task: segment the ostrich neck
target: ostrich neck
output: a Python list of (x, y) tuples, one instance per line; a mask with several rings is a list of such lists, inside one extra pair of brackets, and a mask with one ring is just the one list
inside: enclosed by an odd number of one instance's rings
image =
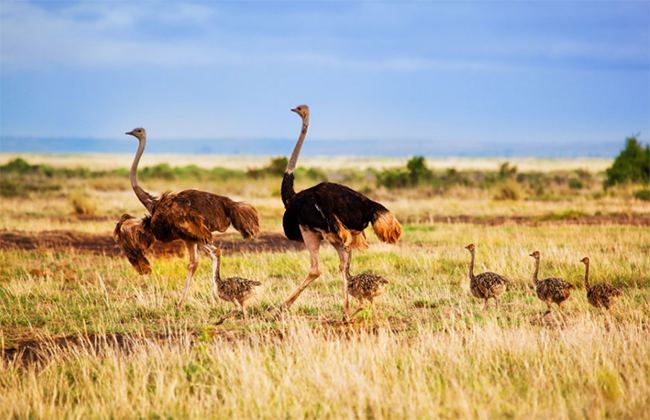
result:
[(216, 268), (215, 277), (217, 283), (222, 284), (223, 282), (223, 281), (220, 276), (220, 272), (221, 258), (217, 258)]
[(535, 270), (533, 276), (533, 280), (536, 285), (539, 282), (538, 277), (538, 273), (540, 265), (540, 261), (537, 257), (536, 259), (536, 263)]
[(585, 279), (585, 285), (586, 289), (589, 289), (590, 287), (589, 278), (589, 264), (586, 264)]
[(474, 278), (473, 268), (474, 264), (475, 256), (475, 252), (473, 251), (471, 251), (471, 260), (469, 268), (469, 276), (470, 280)]
[(147, 139), (143, 138), (139, 140), (139, 145), (132, 166), (131, 165), (130, 178), (131, 184), (134, 191), (139, 200), (147, 209), (151, 213), (153, 209), (155, 202), (152, 196), (141, 188), (138, 181), (137, 174), (137, 170), (140, 159), (144, 151)]
[(295, 146), (284, 174), (292, 174), (295, 169), (300, 152), (305, 139), (308, 128), (309, 122), (309, 115), (306, 115), (303, 119), (302, 129), (298, 140)]
[(291, 198), (296, 194), (294, 188), (294, 172), (301, 149), (305, 139), (309, 123), (309, 115), (306, 115), (303, 119), (302, 129), (298, 140), (291, 155), (284, 173), (281, 189), (281, 194), (284, 205), (286, 206), (290, 198)]

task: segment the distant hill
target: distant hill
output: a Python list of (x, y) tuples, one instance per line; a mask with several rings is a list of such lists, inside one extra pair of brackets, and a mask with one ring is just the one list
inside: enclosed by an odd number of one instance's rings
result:
[[(395, 157), (420, 155), (436, 157), (451, 156), (481, 157), (490, 156), (517, 157), (528, 156), (550, 158), (568, 158), (580, 156), (612, 158), (620, 152), (621, 142), (619, 138), (606, 142), (581, 142), (558, 144), (549, 143), (521, 144), (478, 143), (470, 144), (461, 142), (423, 141), (408, 140), (391, 142), (366, 140), (362, 141), (320, 140), (308, 140), (303, 148), (303, 156), (384, 156)], [(290, 155), (296, 140), (268, 139), (259, 140), (249, 139), (213, 139), (211, 140), (150, 140), (147, 144), (147, 154), (204, 154), (280, 156)], [(137, 143), (132, 139), (34, 138), (4, 136), (0, 138), (0, 153), (134, 153)]]

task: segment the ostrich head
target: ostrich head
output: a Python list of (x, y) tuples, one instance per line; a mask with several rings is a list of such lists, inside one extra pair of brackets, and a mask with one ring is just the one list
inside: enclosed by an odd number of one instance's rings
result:
[(291, 109), (291, 110), (299, 115), (304, 119), (305, 117), (309, 115), (309, 107), (306, 105), (300, 105), (295, 108)]
[(131, 264), (139, 274), (147, 274), (151, 273), (151, 269), (150, 264), (144, 253), (153, 246), (154, 241), (154, 237), (149, 227), (149, 216), (142, 219), (136, 219), (132, 216), (128, 214), (123, 214), (116, 226), (113, 232), (113, 239), (120, 247)]
[(142, 139), (146, 138), (146, 132), (144, 128), (139, 128), (136, 128), (129, 132), (124, 133), (127, 135), (131, 135), (139, 139), (140, 140), (144, 140)]
[(588, 257), (583, 257), (585, 258), (581, 259), (581, 262), (586, 265), (588, 265), (590, 261)]
[(472, 243), (465, 247), (465, 249), (469, 250), (470, 252), (474, 252), (475, 250), (475, 245)]
[(539, 251), (535, 250), (537, 251), (535, 251), (528, 255), (536, 259), (539, 259), (540, 258), (540, 254)]

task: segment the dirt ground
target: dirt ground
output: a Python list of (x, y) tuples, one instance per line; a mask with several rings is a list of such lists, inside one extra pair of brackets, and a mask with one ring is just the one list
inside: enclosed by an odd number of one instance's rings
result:
[[(42, 249), (72, 249), (78, 252), (84, 252), (113, 256), (120, 255), (121, 251), (111, 237), (110, 233), (102, 234), (88, 234), (72, 231), (56, 230), (33, 233), (5, 230), (0, 231), (0, 250), (21, 249), (25, 250)], [(487, 226), (508, 225), (506, 224), (533, 226), (548, 224), (561, 225), (619, 225), (650, 226), (650, 216), (640, 214), (616, 214), (614, 215), (602, 215), (560, 220), (545, 220), (544, 218), (524, 216), (518, 217), (507, 217), (501, 216), (489, 218), (475, 218), (468, 216), (462, 216), (436, 217), (432, 222), (442, 224), (468, 223)], [(251, 241), (244, 241), (236, 234), (214, 234), (214, 244), (225, 251), (254, 253), (263, 252), (284, 252), (304, 249), (302, 243), (287, 240), (282, 234), (278, 233), (263, 232), (259, 237)], [(168, 244), (156, 242), (152, 251), (154, 255), (184, 255), (186, 245), (181, 241), (176, 241)]]

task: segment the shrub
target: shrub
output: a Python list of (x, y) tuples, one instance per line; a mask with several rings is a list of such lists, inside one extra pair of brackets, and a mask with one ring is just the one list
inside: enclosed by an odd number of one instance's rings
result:
[(17, 158), (1, 166), (0, 169), (1, 171), (18, 173), (35, 172), (37, 166), (32, 166), (25, 160), (21, 158)]
[(426, 166), (426, 162), (424, 156), (417, 156), (412, 158), (407, 162), (406, 169), (399, 169), (391, 168), (385, 169), (377, 175), (377, 180), (380, 185), (390, 189), (395, 188), (402, 188), (410, 186), (415, 186), (431, 182), (433, 179), (433, 172)]
[(417, 156), (410, 159), (407, 163), (407, 169), (409, 178), (411, 185), (417, 185), (431, 180), (433, 176), (432, 172), (426, 165), (425, 158), (422, 156)]
[(94, 215), (97, 210), (97, 204), (95, 200), (87, 195), (82, 193), (76, 193), (70, 196), (70, 200), (73, 208), (74, 214), (78, 215), (89, 216)]
[(583, 183), (579, 180), (575, 178), (570, 178), (568, 184), (569, 188), (574, 189), (582, 189), (583, 187)]
[(505, 162), (500, 166), (499, 171), (499, 177), (503, 179), (510, 178), (514, 176), (517, 172), (517, 166), (511, 166), (509, 162)]
[(634, 197), (638, 199), (646, 201), (650, 201), (650, 189), (644, 189), (637, 191), (634, 193)]
[(606, 170), (607, 179), (603, 183), (605, 188), (618, 184), (630, 182), (648, 184), (650, 180), (650, 145), (646, 145), (645, 150), (635, 136), (626, 138), (626, 145), (624, 149), (615, 160), (611, 168)]
[(499, 186), (495, 195), (493, 199), (500, 200), (519, 200), (522, 195), (520, 185), (514, 181), (508, 181)]
[(16, 182), (9, 180), (4, 179), (0, 183), (0, 197), (25, 197), (28, 195), (22, 183)]

